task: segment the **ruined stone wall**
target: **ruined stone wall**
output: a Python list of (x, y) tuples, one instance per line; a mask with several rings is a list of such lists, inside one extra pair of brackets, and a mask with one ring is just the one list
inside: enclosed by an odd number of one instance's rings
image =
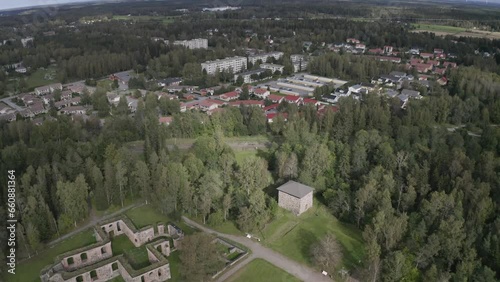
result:
[[(88, 265), (93, 264), (99, 261), (112, 257), (112, 253), (111, 242), (105, 244), (70, 256), (65, 257), (60, 261), (65, 270), (72, 270), (80, 268)], [(86, 260), (83, 255), (86, 254)], [(71, 258), (74, 261), (71, 264)]]
[(292, 212), (297, 215), (300, 214), (300, 199), (299, 199), (281, 191), (279, 191), (278, 198), (278, 202), (279, 206)]
[(170, 256), (171, 251), (170, 246), (170, 242), (167, 240), (160, 242), (152, 246), (158, 250), (159, 245), (160, 247), (160, 252), (167, 257)]
[(299, 214), (303, 213), (304, 212), (313, 206), (313, 192), (310, 192), (310, 193), (303, 197), (300, 201), (300, 210)]

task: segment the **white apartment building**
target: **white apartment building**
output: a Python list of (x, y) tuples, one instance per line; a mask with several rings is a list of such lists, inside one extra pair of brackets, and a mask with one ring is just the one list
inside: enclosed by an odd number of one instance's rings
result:
[(306, 56), (299, 54), (294, 54), (290, 56), (294, 69), (294, 72), (306, 71), (308, 63), (308, 59)]
[(173, 45), (180, 45), (185, 47), (189, 49), (207, 49), (208, 47), (208, 39), (198, 38), (197, 39), (187, 40), (182, 40), (174, 41)]
[(280, 52), (276, 51), (278, 52), (273, 52), (258, 54), (248, 56), (248, 61), (253, 64), (257, 63), (259, 60), (263, 63), (266, 63), (268, 58), (272, 58), (271, 57), (277, 60), (283, 57), (284, 53), (282, 52)]
[(218, 71), (225, 71), (232, 70), (233, 73), (238, 73), (247, 68), (247, 57), (236, 56), (234, 57), (230, 57), (213, 61), (207, 61), (201, 64), (202, 70), (206, 70), (207, 74), (213, 75)]
[(268, 69), (272, 71), (273, 75), (276, 71), (280, 71), (278, 72), (283, 73), (284, 67), (283, 65), (273, 64), (267, 63), (265, 63), (260, 65), (260, 68), (264, 69)]

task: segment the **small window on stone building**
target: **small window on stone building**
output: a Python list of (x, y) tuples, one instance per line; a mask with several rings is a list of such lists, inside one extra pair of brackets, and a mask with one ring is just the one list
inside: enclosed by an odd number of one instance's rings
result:
[(157, 246), (156, 250), (157, 249), (161, 254), (162, 250), (162, 247), (161, 245)]
[(79, 282), (83, 282), (84, 281), (82, 276), (78, 276), (77, 278), (76, 276), (76, 281)]
[(120, 231), (121, 231), (120, 222), (117, 222), (117, 230)]
[(143, 276), (141, 276), (141, 282), (145, 282), (145, 277)]
[(74, 264), (74, 260), (73, 257), (69, 257), (68, 259), (67, 257), (67, 264), (69, 265), (73, 265)]
[(162, 274), (161, 269), (158, 269), (158, 275), (160, 278)]
[(118, 270), (118, 265), (116, 262), (112, 264), (112, 270), (114, 271)]
[(98, 279), (98, 276), (96, 270), (94, 270), (90, 272), (90, 274), (92, 281), (94, 281)]
[(80, 256), (80, 257), (83, 263), (84, 262), (88, 259), (88, 258), (86, 253), (82, 253)]
[(101, 249), (101, 254), (103, 254), (107, 253), (106, 249), (107, 248), (103, 247)]

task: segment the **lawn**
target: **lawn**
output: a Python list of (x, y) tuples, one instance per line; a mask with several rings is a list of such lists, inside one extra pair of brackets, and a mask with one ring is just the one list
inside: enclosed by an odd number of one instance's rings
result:
[(56, 69), (52, 67), (50, 67), (46, 69), (39, 69), (32, 73), (26, 80), (29, 89), (33, 89), (37, 87), (46, 85), (57, 82), (56, 77)]
[(235, 158), (238, 164), (241, 164), (244, 159), (254, 156), (257, 156), (258, 150), (238, 150), (240, 151), (235, 151)]
[(14, 282), (31, 282), (40, 281), (39, 277), (41, 269), (53, 263), (55, 258), (59, 255), (63, 253), (95, 243), (96, 241), (93, 235), (93, 230), (90, 229), (77, 234), (64, 241), (57, 244), (52, 247), (43, 249), (35, 256), (18, 264), (16, 270), (16, 275), (7, 276), (5, 281)]
[(456, 33), (463, 32), (467, 30), (466, 28), (442, 25), (426, 24), (413, 24), (414, 27), (418, 30), (428, 31), (433, 32), (439, 32)]
[(227, 281), (230, 282), (259, 282), (263, 281), (272, 282), (297, 282), (302, 281), (288, 273), (278, 268), (264, 260), (260, 259), (255, 259), (243, 268), (230, 277)]
[(168, 217), (155, 210), (152, 205), (143, 205), (143, 206), (131, 209), (126, 212), (126, 214), (139, 229), (149, 225), (155, 224), (160, 222), (165, 223), (172, 222), (183, 230), (186, 235), (194, 233), (194, 230), (181, 221), (174, 221)]
[(147, 251), (145, 246), (135, 247), (134, 245), (126, 235), (120, 235), (112, 238), (112, 250), (114, 255), (124, 254), (130, 264), (134, 269), (138, 270), (148, 266), (151, 264), (149, 260)]
[(285, 210), (281, 209), (281, 215), (276, 219), (265, 227), (260, 235), (266, 245), (279, 252), (299, 262), (313, 266), (311, 261), (310, 250), (311, 246), (322, 238), (328, 233), (333, 233), (344, 249), (344, 253), (343, 266), (349, 269), (359, 266), (359, 261), (364, 259), (364, 245), (361, 234), (361, 231), (352, 226), (340, 222), (321, 204), (316, 201), (314, 207), (309, 210), (298, 217)]

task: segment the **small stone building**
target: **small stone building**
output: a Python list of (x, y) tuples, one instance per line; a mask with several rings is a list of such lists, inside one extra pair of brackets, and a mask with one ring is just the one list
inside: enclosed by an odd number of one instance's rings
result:
[(292, 212), (297, 215), (301, 214), (313, 206), (313, 193), (314, 189), (306, 185), (293, 181), (288, 181), (288, 182), (277, 188), (278, 192), (278, 204), (279, 206)]

